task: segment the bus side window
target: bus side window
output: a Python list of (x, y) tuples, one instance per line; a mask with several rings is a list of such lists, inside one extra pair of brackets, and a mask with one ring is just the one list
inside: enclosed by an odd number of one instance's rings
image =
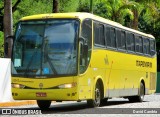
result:
[(126, 34), (126, 39), (127, 51), (131, 51), (131, 46), (130, 33), (128, 31)]
[(128, 51), (132, 51), (133, 53), (135, 50), (135, 41), (134, 34), (130, 33), (127, 33), (126, 35), (127, 49)]
[(142, 37), (139, 37), (140, 41), (139, 40), (140, 49), (140, 53), (143, 53), (143, 42)]
[(135, 49), (135, 38), (134, 34), (130, 34), (130, 38), (131, 46), (131, 51), (133, 51), (134, 53)]
[(143, 38), (143, 53), (146, 55), (148, 55), (150, 50), (149, 45), (149, 39), (145, 38)]
[(136, 36), (135, 40), (136, 38), (135, 42), (136, 46), (136, 52), (141, 53), (143, 52), (142, 43), (142, 37)]
[(82, 24), (81, 34), (80, 39), (80, 73), (84, 73), (88, 66), (90, 61), (91, 56), (92, 42), (92, 20), (90, 19), (85, 19)]
[(126, 48), (126, 35), (125, 31), (121, 31), (121, 49), (125, 50)]
[(111, 47), (116, 48), (116, 33), (115, 28), (111, 28), (110, 33), (111, 45)]
[(150, 40), (150, 55), (153, 56), (156, 54), (155, 45), (155, 40)]
[(122, 49), (125, 50), (126, 48), (126, 36), (125, 31), (119, 30), (118, 28), (117, 33), (117, 39), (118, 49)]
[(118, 49), (121, 49), (121, 45), (122, 47), (121, 42), (121, 30), (119, 29), (116, 30), (117, 43)]
[(139, 41), (138, 36), (135, 36), (135, 51), (138, 52), (139, 52), (140, 48), (139, 50)]
[(104, 26), (102, 24), (94, 22), (94, 36), (95, 44), (96, 44), (104, 46), (105, 44), (104, 31)]
[(106, 46), (107, 46), (111, 47), (111, 43), (110, 32), (110, 27), (106, 26), (105, 28), (105, 32), (106, 42)]

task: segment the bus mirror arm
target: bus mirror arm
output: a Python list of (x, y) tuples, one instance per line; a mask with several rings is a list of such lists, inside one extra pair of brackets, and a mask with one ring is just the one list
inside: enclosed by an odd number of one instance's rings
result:
[(86, 42), (86, 39), (82, 36), (80, 36), (79, 39), (79, 41), (83, 43), (83, 46)]

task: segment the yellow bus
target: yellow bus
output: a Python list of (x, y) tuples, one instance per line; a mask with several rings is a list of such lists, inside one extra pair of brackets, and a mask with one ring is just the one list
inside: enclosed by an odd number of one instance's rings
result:
[(156, 53), (155, 38), (151, 35), (147, 34), (125, 27), (120, 24), (97, 16), (89, 13), (56, 13), (52, 14), (45, 14), (29, 16), (22, 18), (17, 25), (16, 34), (15, 32), (12, 54), (12, 78), (11, 82), (13, 99), (18, 100), (37, 100), (37, 104), (42, 110), (50, 107), (52, 101), (80, 101), (87, 100), (87, 104), (91, 107), (97, 107), (106, 102), (108, 98), (118, 97), (127, 98), (132, 102), (142, 102), (145, 95), (154, 93), (156, 88)]

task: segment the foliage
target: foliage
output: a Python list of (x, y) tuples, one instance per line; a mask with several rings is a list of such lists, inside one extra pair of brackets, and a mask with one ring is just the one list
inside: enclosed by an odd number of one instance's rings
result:
[(158, 0), (148, 0), (150, 1), (145, 2), (147, 1), (143, 1), (144, 4), (141, 5), (143, 8), (139, 17), (139, 30), (144, 31), (142, 32), (148, 33), (154, 35), (158, 43), (160, 40), (160, 31), (159, 33), (160, 27), (160, 19), (159, 21), (160, 17), (160, 1)]
[(90, 8), (89, 7), (90, 5), (89, 0), (88, 1), (84, 0), (80, 0), (79, 5), (79, 7), (77, 9), (78, 12), (89, 12)]
[(59, 11), (62, 12), (75, 12), (77, 9), (79, 5), (79, 0), (59, 0)]
[(3, 36), (3, 32), (0, 31), (0, 57), (3, 57), (4, 50), (3, 47), (4, 49), (3, 45), (4, 37)]
[(51, 13), (52, 9), (52, 3), (51, 5), (52, 0), (33, 0), (35, 1), (31, 0), (22, 0), (17, 9), (13, 14), (14, 24), (21, 18), (25, 16), (37, 14), (50, 13)]
[(94, 6), (94, 14), (95, 14), (108, 19), (111, 19), (111, 11), (110, 13), (111, 9), (109, 5), (107, 5), (107, 1), (105, 0), (103, 1), (97, 1)]

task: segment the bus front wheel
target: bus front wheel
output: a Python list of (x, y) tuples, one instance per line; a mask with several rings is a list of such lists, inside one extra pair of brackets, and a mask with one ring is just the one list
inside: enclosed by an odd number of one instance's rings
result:
[(94, 94), (95, 93), (94, 97), (95, 95), (95, 98), (93, 99), (87, 100), (87, 103), (89, 107), (99, 107), (100, 106), (101, 98), (101, 92), (100, 85), (97, 81), (96, 85), (95, 90)]
[(38, 108), (45, 110), (43, 109), (48, 109), (50, 107), (51, 103), (51, 101), (49, 100), (37, 100), (37, 105), (40, 107)]

